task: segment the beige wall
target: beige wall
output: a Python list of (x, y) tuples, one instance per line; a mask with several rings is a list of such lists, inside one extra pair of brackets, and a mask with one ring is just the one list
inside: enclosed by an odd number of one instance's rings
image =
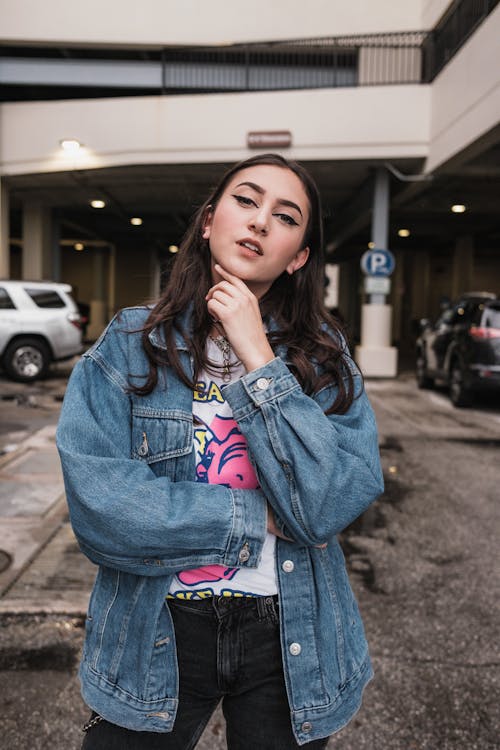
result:
[(430, 171), (449, 159), (469, 144), (498, 124), (500, 120), (500, 67), (498, 57), (500, 33), (500, 4), (483, 23), (440, 74), (432, 85), (431, 128), (429, 156), (427, 168)]
[[(0, 170), (5, 175), (132, 164), (225, 161), (234, 161), (247, 156), (246, 137), (248, 131), (291, 129), (294, 146), (286, 152), (294, 159), (337, 159), (415, 157), (426, 156), (429, 133), (429, 112), (430, 92), (428, 86), (374, 86), (374, 87), (264, 93), (104, 99), (83, 101), (29, 102), (7, 104), (0, 106)], [(87, 148), (78, 158), (68, 156), (59, 149), (59, 139), (78, 138)]]
[(52, 42), (130, 45), (213, 44), (321, 36), (413, 30), (420, 29), (422, 0), (322, 0), (296, 1), (290, 0), (254, 0), (250, 3), (240, 0), (144, 0), (138, 3), (125, 0), (86, 0), (82, 2), (73, 0), (0, 0), (0, 36), (5, 40), (20, 42)]
[(439, 21), (447, 9), (451, 4), (451, 0), (422, 0), (422, 6), (421, 27), (426, 30), (433, 28)]

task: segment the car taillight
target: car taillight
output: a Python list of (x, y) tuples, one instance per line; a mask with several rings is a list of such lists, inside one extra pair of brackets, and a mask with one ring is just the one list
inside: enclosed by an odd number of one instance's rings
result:
[(83, 321), (81, 315), (78, 313), (69, 313), (67, 317), (70, 322), (77, 328), (81, 330), (82, 328)]
[(471, 326), (470, 330), (470, 334), (474, 339), (481, 340), (493, 339), (500, 338), (500, 329), (496, 328), (482, 327)]

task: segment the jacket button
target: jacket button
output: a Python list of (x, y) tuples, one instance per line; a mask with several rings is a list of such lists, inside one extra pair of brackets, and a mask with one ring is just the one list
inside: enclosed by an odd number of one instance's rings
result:
[(290, 645), (289, 650), (292, 655), (295, 656), (299, 655), (301, 652), (301, 645), (295, 642)]
[(287, 560), (283, 562), (282, 567), (283, 571), (287, 573), (291, 573), (294, 569), (294, 565), (293, 561), (289, 560)]
[(312, 724), (309, 722), (304, 722), (301, 727), (302, 731), (305, 733), (309, 733), (312, 729)]
[(244, 563), (248, 561), (250, 557), (250, 553), (248, 548), (249, 547), (245, 545), (240, 551), (239, 556), (239, 562)]
[(261, 377), (257, 379), (256, 384), (256, 388), (259, 390), (265, 390), (269, 387), (270, 381), (267, 377)]

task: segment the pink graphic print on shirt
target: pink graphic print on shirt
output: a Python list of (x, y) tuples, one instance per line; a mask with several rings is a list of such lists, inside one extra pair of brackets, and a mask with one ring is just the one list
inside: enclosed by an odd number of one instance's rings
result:
[[(217, 414), (210, 424), (208, 428), (212, 436), (206, 441), (202, 455), (196, 470), (197, 481), (214, 484), (219, 484), (238, 489), (257, 489), (259, 485), (254, 469), (248, 457), (248, 446), (234, 419), (221, 417)], [(186, 585), (195, 585), (201, 583), (232, 579), (237, 572), (239, 568), (226, 568), (220, 565), (214, 564), (190, 570), (186, 570), (178, 573), (179, 580)]]

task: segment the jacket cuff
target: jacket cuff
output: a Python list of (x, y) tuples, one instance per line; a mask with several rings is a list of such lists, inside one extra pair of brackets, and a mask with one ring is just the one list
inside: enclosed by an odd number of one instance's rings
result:
[(254, 568), (259, 564), (267, 531), (267, 504), (261, 490), (232, 490), (235, 508), (234, 515), (234, 523), (225, 557), (226, 564), (231, 567)]
[(268, 363), (246, 374), (238, 380), (223, 387), (223, 394), (232, 409), (234, 418), (237, 420), (265, 403), (282, 396), (291, 391), (300, 388), (299, 383), (281, 359), (277, 357)]

